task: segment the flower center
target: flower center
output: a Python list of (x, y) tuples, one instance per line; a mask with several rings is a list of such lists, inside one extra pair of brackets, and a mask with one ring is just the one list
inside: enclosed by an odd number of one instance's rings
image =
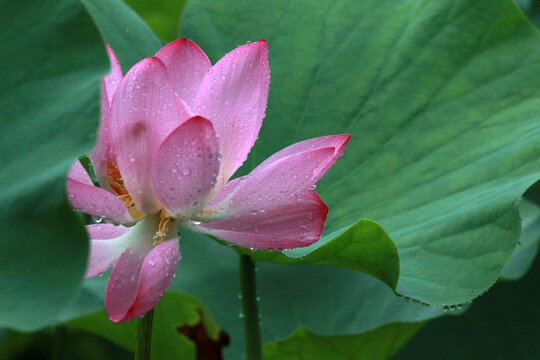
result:
[(109, 181), (109, 185), (123, 203), (127, 207), (130, 214), (135, 220), (139, 220), (146, 215), (144, 212), (137, 208), (131, 196), (127, 190), (124, 185), (123, 179), (115, 161), (107, 163), (107, 174)]
[(168, 231), (168, 225), (171, 219), (170, 214), (169, 216), (168, 212), (164, 209), (161, 210), (159, 221), (158, 224), (158, 228), (154, 236), (153, 237), (153, 245), (155, 246), (162, 242), (164, 239)]

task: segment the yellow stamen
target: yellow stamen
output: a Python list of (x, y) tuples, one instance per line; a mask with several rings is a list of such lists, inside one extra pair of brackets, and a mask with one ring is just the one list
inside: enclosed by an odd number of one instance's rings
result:
[(164, 209), (161, 210), (160, 218), (158, 223), (158, 227), (157, 231), (153, 237), (153, 245), (155, 246), (162, 242), (164, 239), (168, 231), (168, 225), (171, 218), (167, 211)]
[(125, 187), (124, 183), (119, 170), (115, 161), (107, 163), (107, 174), (109, 181), (109, 185), (113, 191), (117, 194), (118, 198), (122, 201), (127, 208), (131, 216), (136, 220), (143, 218), (146, 214), (136, 206), (131, 196)]

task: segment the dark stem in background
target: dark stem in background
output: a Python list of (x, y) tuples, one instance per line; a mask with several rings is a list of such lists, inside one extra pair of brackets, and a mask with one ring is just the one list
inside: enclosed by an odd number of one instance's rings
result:
[(261, 337), (257, 298), (256, 291), (255, 264), (248, 255), (240, 255), (240, 277), (241, 293), (246, 349), (246, 356), (247, 360), (262, 360), (262, 356)]
[(63, 327), (59, 326), (55, 326), (52, 331), (53, 337), (52, 360), (61, 360), (63, 357), (63, 345), (66, 340), (66, 331)]
[(154, 310), (152, 309), (143, 316), (145, 317), (138, 319), (137, 330), (137, 348), (135, 354), (135, 360), (150, 360), (151, 348), (151, 340), (152, 332), (153, 316)]

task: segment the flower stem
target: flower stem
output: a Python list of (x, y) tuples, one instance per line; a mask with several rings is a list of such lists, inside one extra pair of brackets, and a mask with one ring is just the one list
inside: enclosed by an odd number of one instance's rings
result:
[(135, 354), (135, 360), (150, 360), (151, 348), (151, 341), (153, 318), (153, 314), (154, 310), (152, 309), (145, 314), (144, 317), (138, 320), (137, 331), (137, 348)]
[(240, 277), (242, 305), (244, 325), (246, 348), (246, 356), (247, 360), (262, 360), (261, 336), (258, 309), (258, 304), (256, 292), (255, 264), (248, 255), (240, 255)]

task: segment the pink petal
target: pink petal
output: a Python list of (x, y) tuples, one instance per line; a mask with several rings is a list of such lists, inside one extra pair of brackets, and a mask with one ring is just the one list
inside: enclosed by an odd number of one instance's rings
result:
[(196, 115), (181, 125), (166, 138), (157, 150), (152, 163), (152, 175), (154, 192), (172, 217), (188, 219), (201, 212), (203, 205), (214, 186), (219, 169), (219, 155), (217, 139), (211, 122)]
[(323, 170), (324, 174), (336, 162), (338, 158), (342, 156), (351, 136), (348, 134), (340, 134), (338, 135), (332, 135), (309, 139), (296, 143), (285, 148), (274, 154), (261, 163), (257, 168), (262, 168), (287, 156), (306, 151), (328, 147), (332, 147), (335, 148), (335, 153), (333, 157), (329, 158), (325, 168)]
[(91, 240), (104, 240), (117, 238), (126, 234), (131, 228), (119, 225), (107, 224), (93, 224), (89, 225), (86, 225), (86, 230)]
[(94, 186), (88, 174), (77, 159), (72, 166), (68, 174), (66, 185), (69, 200), (71, 204), (75, 209), (93, 216), (103, 218), (104, 220), (127, 224), (134, 221), (124, 203), (111, 193), (106, 190)]
[(110, 191), (112, 190), (109, 184), (109, 177), (107, 172), (108, 168), (108, 164), (115, 161), (112, 149), (110, 129), (110, 107), (109, 102), (107, 99), (105, 80), (102, 80), (101, 119), (96, 144), (92, 152), (89, 156), (93, 166), (94, 171), (101, 187)]
[(136, 317), (140, 317), (153, 308), (159, 301), (169, 286), (173, 279), (179, 262), (181, 258), (179, 247), (179, 243), (177, 239), (173, 239), (161, 243), (152, 249), (152, 251), (147, 255), (141, 268), (138, 291), (134, 302), (122, 321), (128, 321)]
[(179, 117), (182, 123), (186, 121), (195, 115), (191, 110), (187, 103), (183, 100), (177, 95), (175, 93), (175, 99), (177, 106), (178, 111), (179, 113)]
[[(109, 178), (107, 172), (108, 164), (114, 162), (114, 156), (112, 150), (110, 134), (110, 109), (107, 100), (102, 99), (101, 114), (101, 119), (96, 144), (92, 152), (89, 156), (93, 166), (93, 168), (100, 185), (107, 190), (111, 190), (109, 183)], [(102, 82), (102, 93), (106, 91), (104, 82)]]
[(211, 63), (206, 55), (195, 43), (187, 39), (183, 38), (172, 42), (163, 47), (155, 56), (161, 59), (167, 68), (170, 81), (177, 95), (191, 107), (195, 105), (195, 97), (200, 83), (211, 67)]
[[(173, 222), (169, 223), (165, 240), (154, 248), (153, 243), (153, 238), (158, 228), (159, 215), (152, 215), (146, 217), (135, 225), (124, 237), (129, 238), (129, 247), (119, 258), (111, 274), (107, 287), (105, 301), (107, 313), (111, 321), (116, 322), (127, 321), (130, 310), (136, 301), (141, 302), (139, 297), (140, 285), (143, 284), (143, 290), (158, 287), (166, 283), (168, 284), (174, 273), (171, 268), (177, 264), (176, 257), (171, 258), (166, 256), (173, 255), (169, 241), (178, 242), (176, 224)], [(142, 271), (147, 271), (145, 263), (152, 260), (157, 263), (159, 257), (160, 264), (156, 267), (169, 271), (169, 275), (165, 270), (162, 274), (152, 273), (153, 279), (148, 279), (142, 275)], [(145, 291), (142, 296), (150, 296)], [(158, 285), (151, 285), (154, 281)]]
[(87, 185), (94, 186), (92, 181), (89, 175), (86, 170), (82, 165), (79, 160), (75, 160), (71, 166), (68, 173), (68, 179), (75, 180), (83, 184)]
[(151, 177), (151, 159), (158, 147), (165, 138), (186, 119), (179, 118), (181, 114), (187, 114), (186, 109), (179, 109), (180, 105), (168, 80), (167, 71), (163, 63), (158, 58), (153, 57), (144, 59), (138, 63), (128, 72), (119, 85), (113, 100), (111, 111), (111, 131), (113, 146), (119, 171), (122, 175), (125, 186), (138, 208), (147, 214), (151, 214), (159, 210), (161, 206), (153, 191)]
[(90, 254), (85, 277), (87, 279), (102, 274), (111, 267), (125, 250), (132, 245), (130, 238), (123, 236), (131, 229), (121, 226), (117, 226), (110, 224), (95, 224), (86, 226), (90, 239)]
[(115, 323), (123, 321), (131, 306), (136, 299), (139, 286), (140, 274), (144, 260), (152, 248), (152, 243), (151, 238), (146, 241), (142, 241), (140, 246), (131, 247), (122, 254), (114, 267), (107, 285), (105, 300), (106, 309), (109, 319)]
[(111, 103), (116, 90), (119, 84), (122, 79), (122, 71), (119, 62), (116, 57), (111, 47), (107, 44), (105, 44), (111, 65), (111, 69), (110, 73), (103, 78), (105, 87), (106, 95), (107, 95), (105, 99), (107, 99), (109, 104)]
[(195, 231), (205, 232), (216, 237), (237, 245), (257, 249), (269, 249), (278, 250), (309, 246), (320, 238), (323, 230), (328, 208), (316, 193), (312, 190), (308, 190), (290, 204), (278, 206), (268, 210), (245, 212), (225, 220), (201, 224)]
[(213, 66), (200, 85), (195, 104), (195, 113), (199, 114), (210, 120), (213, 124), (219, 137), (219, 146), (222, 156), (222, 160), (218, 187), (225, 183), (246, 159), (248, 154), (256, 139), (265, 114), (270, 78), (270, 73), (268, 61), (268, 50), (266, 41), (262, 40), (256, 43), (244, 45), (227, 54)]
[(227, 184), (213, 200), (209, 202), (205, 210), (213, 213), (206, 216), (206, 220), (220, 219), (251, 210), (266, 210), (293, 201), (316, 183), (337, 160), (342, 155), (350, 135), (336, 135), (309, 140), (292, 145), (273, 155), (262, 163), (248, 175)]
[(95, 147), (90, 156), (96, 176), (101, 186), (107, 190), (111, 190), (107, 173), (108, 164), (114, 161), (114, 156), (112, 152), (110, 129), (110, 105), (115, 92), (118, 85), (122, 79), (122, 72), (118, 61), (112, 49), (106, 44), (107, 53), (108, 53), (111, 65), (111, 70), (109, 74), (102, 79), (101, 102), (101, 117), (97, 142)]

